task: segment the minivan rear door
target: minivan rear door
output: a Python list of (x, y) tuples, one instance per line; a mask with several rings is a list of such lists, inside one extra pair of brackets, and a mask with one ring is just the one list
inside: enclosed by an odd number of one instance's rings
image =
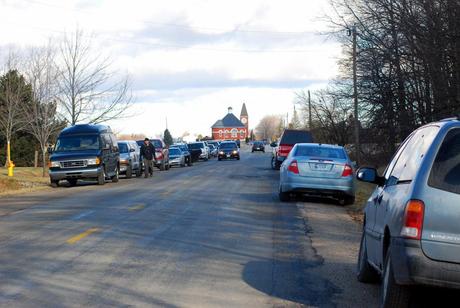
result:
[(432, 165), (428, 180), (428, 185), (424, 190), (422, 198), (425, 203), (425, 211), (422, 238), (422, 247), (423, 251), (429, 258), (441, 261), (460, 263), (460, 127), (449, 129), (445, 136)]

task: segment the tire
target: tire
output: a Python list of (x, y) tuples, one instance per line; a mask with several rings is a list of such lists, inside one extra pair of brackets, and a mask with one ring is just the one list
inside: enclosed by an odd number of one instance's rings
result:
[(117, 165), (115, 172), (115, 174), (112, 178), (111, 176), (111, 179), (113, 183), (117, 183), (119, 180), (119, 169)]
[(56, 188), (59, 186), (59, 181), (57, 180), (50, 180), (50, 183), (51, 187)]
[(240, 156), (239, 157), (238, 155), (237, 160), (240, 160)]
[(97, 179), (98, 185), (104, 185), (105, 183), (105, 168), (103, 165), (102, 170), (98, 175), (98, 178)]
[(221, 161), (223, 159), (219, 157), (218, 160), (219, 161)]
[(192, 160), (192, 158), (190, 157), (187, 164), (189, 165), (187, 166), (192, 166), (193, 165)]
[(289, 202), (291, 199), (290, 193), (286, 192), (282, 192), (281, 187), (280, 186), (279, 193), (279, 200), (282, 202)]
[(165, 165), (165, 169), (168, 170), (171, 168), (170, 163), (169, 165), (169, 161), (168, 164)]
[(159, 167), (160, 171), (165, 171), (166, 170), (166, 166), (164, 161), (163, 160), (161, 164), (160, 165), (160, 169)]
[(132, 171), (132, 167), (133, 166), (129, 165), (127, 170), (126, 173), (126, 178), (128, 179), (132, 178), (133, 170)]
[(69, 184), (71, 187), (76, 186), (78, 180), (76, 179), (69, 179), (67, 180)]
[(272, 164), (272, 169), (275, 170), (280, 170), (281, 163), (280, 165), (279, 161), (276, 159), (275, 155), (273, 158), (272, 156), (271, 166)]
[(142, 172), (141, 171), (141, 166), (139, 166), (136, 170), (135, 175), (137, 176), (135, 177), (140, 177)]
[(389, 247), (386, 255), (383, 273), (381, 288), (381, 308), (400, 307), (409, 307), (410, 295), (410, 289), (406, 286), (398, 285), (394, 278), (394, 272), (391, 260), (391, 249)]
[(353, 205), (355, 201), (355, 197), (353, 196), (341, 196), (343, 197), (339, 197), (339, 205), (347, 206), (348, 205)]
[(364, 229), (363, 230), (358, 258), (357, 267), (357, 271), (356, 273), (358, 281), (365, 283), (374, 283), (379, 281), (379, 275), (377, 272), (368, 262), (367, 248)]

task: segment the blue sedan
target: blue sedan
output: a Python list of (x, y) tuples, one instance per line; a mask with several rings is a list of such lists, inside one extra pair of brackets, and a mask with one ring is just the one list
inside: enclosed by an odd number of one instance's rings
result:
[(344, 148), (340, 146), (322, 144), (304, 143), (300, 143), (295, 145), (289, 155), (281, 166), (280, 178), (279, 195), (280, 200), (284, 202), (289, 201), (292, 194), (305, 194), (337, 198), (341, 204), (353, 204), (355, 199), (355, 185), (353, 175), (353, 165)]

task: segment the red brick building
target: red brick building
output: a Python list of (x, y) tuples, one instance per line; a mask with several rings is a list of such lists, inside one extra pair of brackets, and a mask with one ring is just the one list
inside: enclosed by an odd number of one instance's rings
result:
[(243, 140), (249, 136), (248, 123), (248, 115), (245, 103), (243, 104), (239, 120), (233, 113), (233, 110), (230, 106), (228, 109), (228, 114), (222, 119), (217, 121), (212, 127), (212, 136), (214, 140), (228, 140), (226, 139), (234, 140), (238, 139)]

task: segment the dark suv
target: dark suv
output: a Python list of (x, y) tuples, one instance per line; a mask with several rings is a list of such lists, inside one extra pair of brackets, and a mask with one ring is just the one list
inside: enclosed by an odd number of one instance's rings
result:
[(72, 187), (77, 184), (78, 179), (96, 179), (100, 185), (104, 184), (106, 179), (110, 179), (114, 182), (118, 182), (120, 165), (119, 164), (119, 151), (116, 139), (109, 126), (84, 124), (86, 125), (77, 125), (66, 128), (60, 133), (50, 159), (49, 168), (49, 174), (52, 187), (57, 187), (60, 180), (67, 180)]
[(386, 169), (383, 176), (379, 176), (374, 168), (360, 168), (357, 173), (358, 180), (374, 183), (377, 187), (367, 202), (365, 209), (365, 218), (358, 262), (357, 278), (362, 282), (371, 282), (382, 278), (382, 307), (408, 307), (412, 293), (409, 285), (421, 285), (454, 288), (460, 288), (460, 122), (458, 117), (426, 125), (413, 132), (401, 145)]
[(313, 143), (313, 139), (311, 133), (305, 130), (300, 130), (286, 129), (281, 136), (280, 141), (273, 153), (271, 164), (273, 169), (279, 170), (282, 163), (287, 157), (295, 144), (300, 143)]

